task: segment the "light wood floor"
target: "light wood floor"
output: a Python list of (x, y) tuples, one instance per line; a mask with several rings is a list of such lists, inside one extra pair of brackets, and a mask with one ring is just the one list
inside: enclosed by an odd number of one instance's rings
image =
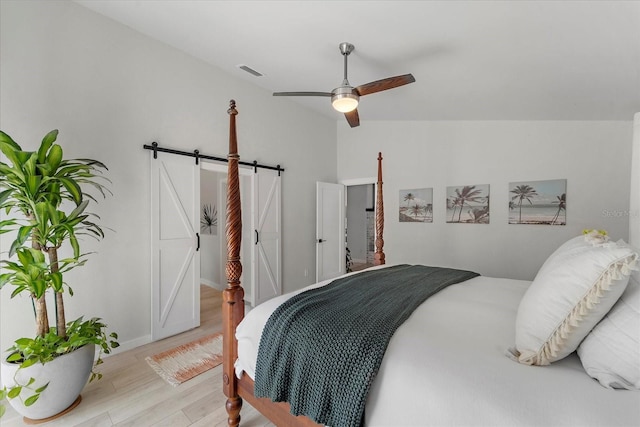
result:
[[(222, 392), (221, 365), (176, 387), (167, 384), (147, 364), (144, 358), (212, 333), (222, 331), (221, 310), (221, 292), (206, 286), (201, 286), (201, 326), (190, 331), (105, 358), (100, 370), (104, 377), (87, 385), (83, 391), (81, 404), (66, 416), (40, 425), (48, 427), (62, 427), (81, 426), (86, 427), (123, 426), (169, 426), (173, 427), (194, 426), (226, 426), (225, 398)], [(244, 401), (241, 416), (241, 426), (252, 427), (275, 426)], [(11, 407), (0, 421), (2, 427), (24, 426), (22, 419)]]

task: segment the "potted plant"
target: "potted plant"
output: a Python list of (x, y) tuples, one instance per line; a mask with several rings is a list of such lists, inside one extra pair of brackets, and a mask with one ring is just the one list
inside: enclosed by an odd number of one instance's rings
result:
[[(107, 179), (101, 175), (107, 167), (98, 161), (87, 159), (64, 160), (62, 148), (55, 142), (59, 131), (53, 130), (44, 137), (37, 151), (25, 151), (8, 135), (0, 130), (0, 149), (9, 163), (0, 162), (0, 207), (8, 219), (0, 221), (0, 234), (12, 232), (15, 237), (8, 253), (3, 253), (0, 262), (0, 287), (13, 286), (11, 298), (24, 294), (28, 295), (34, 313), (36, 330), (35, 337), (18, 339), (1, 360), (3, 385), (0, 389), (0, 418), (5, 412), (4, 399), (8, 399), (14, 409), (27, 418), (40, 419), (51, 417), (78, 403), (80, 393), (90, 376), (92, 380), (102, 376), (93, 369), (101, 362), (101, 355), (118, 346), (116, 333), (106, 334), (106, 325), (98, 318), (65, 321), (64, 293), (73, 296), (72, 288), (64, 281), (64, 275), (73, 268), (81, 266), (86, 262), (86, 254), (81, 253), (79, 237), (84, 235), (99, 239), (104, 237), (103, 229), (93, 221), (97, 216), (86, 212), (86, 208), (95, 198), (88, 190), (96, 190), (104, 197), (110, 192), (103, 184)], [(53, 294), (53, 312), (48, 308), (46, 294)], [(55, 319), (55, 327), (48, 322), (52, 312)], [(95, 345), (101, 350), (95, 358)], [(60, 258), (59, 254), (71, 254)]]

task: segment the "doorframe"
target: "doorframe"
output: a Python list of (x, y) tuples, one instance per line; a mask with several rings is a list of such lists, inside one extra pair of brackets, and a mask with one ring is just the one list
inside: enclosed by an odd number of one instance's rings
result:
[[(369, 185), (374, 184), (373, 204), (374, 202), (374, 214), (377, 207), (377, 177), (365, 177), (363, 178), (357, 178), (340, 180), (338, 183), (345, 186), (345, 196), (347, 200), (347, 209), (345, 209), (345, 216), (348, 209), (348, 187), (353, 186), (365, 185)], [(348, 223), (345, 217), (345, 236), (347, 235)], [(374, 242), (377, 237), (377, 230), (374, 226)], [(346, 240), (345, 242), (345, 249), (346, 247)]]
[[(358, 185), (369, 185), (373, 184), (373, 208), (374, 214), (378, 204), (378, 194), (377, 190), (378, 182), (378, 178), (373, 176), (366, 178), (357, 178), (345, 179), (338, 181), (338, 184), (341, 184), (345, 186), (345, 191), (344, 193), (347, 198), (347, 206), (349, 205), (348, 190), (346, 187), (350, 187)], [(373, 234), (374, 242), (378, 237), (376, 234), (377, 230), (374, 226)], [(344, 231), (346, 237), (347, 230), (349, 227), (348, 221)], [(345, 216), (347, 212), (345, 208)]]
[[(373, 184), (375, 190), (375, 185), (377, 185), (377, 177), (362, 177), (364, 178), (343, 179), (336, 182), (337, 185), (342, 186), (344, 194), (343, 204), (346, 200), (346, 204), (344, 207), (344, 218), (342, 218), (342, 223), (341, 227), (343, 228), (341, 235), (343, 236), (340, 240), (343, 246), (342, 250), (344, 254), (346, 251), (346, 238), (348, 226), (346, 219), (346, 215), (348, 203), (347, 192), (349, 186), (364, 185), (369, 185)], [(319, 282), (319, 274), (320, 270), (318, 254), (318, 244), (316, 240), (316, 282)], [(374, 209), (377, 205), (377, 191), (374, 191)], [(320, 237), (317, 234), (317, 228), (319, 225), (319, 219), (316, 217), (316, 239)], [(374, 229), (374, 239), (377, 237)], [(315, 209), (319, 209), (317, 205)], [(317, 188), (315, 193), (318, 193)]]

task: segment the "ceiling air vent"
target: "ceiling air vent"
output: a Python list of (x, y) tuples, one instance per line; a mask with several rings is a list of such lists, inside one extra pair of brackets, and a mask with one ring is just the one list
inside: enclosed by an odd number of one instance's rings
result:
[(238, 69), (239, 68), (245, 71), (254, 76), (259, 77), (264, 75), (259, 72), (246, 65), (238, 65)]

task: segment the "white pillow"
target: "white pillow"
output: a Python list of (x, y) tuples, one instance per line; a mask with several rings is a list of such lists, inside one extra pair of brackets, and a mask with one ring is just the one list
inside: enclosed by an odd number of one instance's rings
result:
[(640, 281), (632, 276), (627, 288), (618, 301), (611, 310), (586, 337), (578, 349), (578, 354), (587, 373), (608, 388), (640, 389)]
[(516, 321), (516, 348), (512, 352), (518, 362), (530, 365), (546, 365), (563, 358), (575, 350), (584, 338), (612, 307), (626, 288), (631, 270), (637, 263), (638, 255), (632, 248), (622, 241), (618, 243), (609, 242), (607, 237), (592, 231), (591, 233), (571, 239), (558, 248), (546, 261), (523, 297), (519, 306)]

